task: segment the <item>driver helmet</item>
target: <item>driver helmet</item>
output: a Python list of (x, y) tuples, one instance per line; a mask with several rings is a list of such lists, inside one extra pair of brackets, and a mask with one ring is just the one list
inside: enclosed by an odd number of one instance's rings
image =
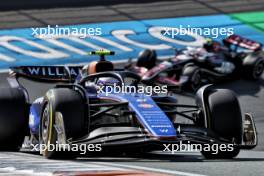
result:
[(203, 47), (207, 52), (217, 52), (221, 50), (221, 45), (220, 43), (209, 38), (206, 38)]
[(114, 66), (112, 62), (108, 61), (95, 61), (91, 62), (83, 67), (81, 71), (83, 76), (93, 74), (100, 72), (112, 71), (114, 70)]
[(203, 46), (208, 52), (214, 51), (214, 43), (212, 39), (208, 38), (206, 38), (204, 43)]
[(157, 54), (155, 50), (146, 49), (146, 50), (140, 52), (138, 56), (137, 64), (135, 64), (139, 67), (144, 67), (148, 69), (150, 69), (154, 67), (156, 63), (157, 58)]

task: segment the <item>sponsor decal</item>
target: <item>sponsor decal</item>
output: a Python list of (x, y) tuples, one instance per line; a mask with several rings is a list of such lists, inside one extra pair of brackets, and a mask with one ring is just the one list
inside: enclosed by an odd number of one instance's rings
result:
[[(37, 67), (32, 66), (30, 67), (25, 67), (24, 72), (29, 75), (36, 76), (50, 76), (48, 77), (57, 76), (63, 76), (67, 75), (67, 73), (64, 67), (41, 67), (35, 66)], [(80, 69), (78, 68), (69, 68), (69, 71), (72, 76), (76, 76), (80, 73)]]
[(152, 108), (153, 106), (153, 105), (145, 103), (140, 104), (138, 106), (142, 108)]
[(140, 98), (135, 101), (139, 102), (144, 102), (148, 101), (144, 98)]
[(68, 79), (70, 75), (71, 78), (76, 78), (81, 72), (81, 66), (79, 67), (75, 66), (77, 67), (71, 66), (73, 67), (55, 66), (24, 66), (22, 67), (12, 67), (12, 72), (13, 70), (16, 74), (17, 73), (35, 78), (52, 79)]
[(29, 120), (29, 124), (30, 126), (34, 126), (35, 122), (34, 121), (35, 117), (33, 113), (31, 112), (30, 111)]

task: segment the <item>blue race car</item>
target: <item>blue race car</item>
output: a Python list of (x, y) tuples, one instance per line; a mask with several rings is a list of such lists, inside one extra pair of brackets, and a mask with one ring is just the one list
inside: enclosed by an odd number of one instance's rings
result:
[[(209, 85), (202, 87), (196, 94), (197, 105), (178, 104), (176, 98), (172, 96), (155, 94), (151, 96), (139, 91), (141, 84), (140, 76), (132, 72), (115, 70), (113, 64), (105, 59), (104, 55), (115, 54), (110, 51), (95, 51), (90, 54), (100, 55), (100, 61), (90, 63), (84, 67), (50, 66), (27, 66), (11, 68), (10, 75), (7, 79), (11, 87), (0, 89), (0, 150), (18, 150), (22, 147), (32, 146), (47, 158), (63, 158), (79, 156), (78, 150), (73, 150), (73, 147), (77, 148), (81, 146), (91, 146), (89, 151), (142, 151), (146, 152), (156, 150), (170, 151), (169, 148), (179, 143), (209, 145), (224, 145), (233, 146), (233, 148), (215, 153), (211, 150), (200, 150), (206, 158), (232, 158), (238, 155), (240, 149), (253, 149), (257, 144), (256, 130), (252, 115), (248, 114), (242, 116), (237, 98), (232, 91), (225, 89), (216, 89)], [(45, 95), (32, 102), (29, 101), (29, 93), (18, 81), (19, 77), (27, 78), (32, 80), (58, 83), (55, 87), (47, 91)], [(130, 93), (118, 92), (113, 91), (115, 86), (135, 87), (135, 92)], [(26, 135), (28, 140), (24, 140)], [(53, 144), (53, 149), (49, 148)], [(70, 147), (65, 149), (65, 145)]]

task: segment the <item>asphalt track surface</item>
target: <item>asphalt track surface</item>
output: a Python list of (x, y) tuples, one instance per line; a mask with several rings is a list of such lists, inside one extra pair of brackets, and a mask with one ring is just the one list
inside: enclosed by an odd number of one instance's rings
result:
[[(135, 171), (156, 172), (166, 175), (247, 175), (263, 175), (264, 170), (263, 166), (264, 162), (264, 109), (264, 74), (259, 81), (254, 82), (243, 80), (234, 81), (218, 86), (232, 89), (237, 93), (243, 112), (251, 112), (254, 116), (258, 132), (259, 144), (257, 148), (253, 151), (242, 151), (238, 158), (231, 160), (206, 160), (198, 153), (191, 153), (167, 154), (161, 153), (138, 157), (139, 156), (116, 156), (83, 157), (72, 161), (62, 161), (46, 160), (37, 155), (18, 153), (0, 153), (0, 175), (35, 175), (39, 174), (48, 175), (54, 171), (78, 171), (101, 170), (105, 169), (126, 171), (129, 170)], [(143, 3), (116, 3), (112, 5), (107, 4), (83, 7), (41, 9), (17, 10), (0, 12), (0, 28), (14, 28), (51, 25), (58, 24), (73, 24), (128, 20), (134, 20), (150, 18), (158, 18), (201, 15), (236, 12), (247, 11), (256, 11), (264, 9), (264, 0), (227, 1), (201, 0), (191, 1), (151, 1)], [(25, 82), (32, 99), (44, 94), (48, 87), (47, 85), (37, 84), (29, 82)], [(194, 100), (192, 95), (184, 95), (176, 94), (179, 102), (182, 103), (194, 104)], [(5, 78), (6, 74), (0, 74), (1, 86), (6, 86)]]

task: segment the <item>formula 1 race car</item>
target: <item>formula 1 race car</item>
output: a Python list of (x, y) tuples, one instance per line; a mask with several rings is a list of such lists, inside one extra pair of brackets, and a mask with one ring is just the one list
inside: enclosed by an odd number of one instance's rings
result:
[[(181, 143), (191, 143), (205, 145), (230, 145), (234, 146), (216, 153), (210, 150), (200, 150), (206, 158), (232, 158), (238, 155), (240, 149), (253, 149), (257, 144), (257, 137), (256, 130), (252, 115), (248, 114), (242, 117), (238, 100), (232, 91), (225, 89), (216, 89), (209, 85), (203, 86), (196, 94), (197, 105), (178, 104), (175, 97), (154, 95), (150, 96), (138, 92), (128, 93), (109, 91), (113, 86), (134, 86), (136, 91), (141, 84), (139, 75), (126, 71), (115, 71), (112, 63), (104, 59), (104, 55), (114, 53), (109, 51), (98, 51), (90, 53), (100, 55), (101, 59), (97, 62), (92, 62), (82, 68), (78, 75), (79, 66), (25, 66), (12, 68), (8, 80), (10, 87), (0, 89), (0, 150), (18, 150), (21, 146), (25, 136), (31, 136), (27, 142), (49, 146), (63, 144), (73, 146), (88, 145), (92, 144), (101, 146), (102, 150), (131, 151), (138, 149), (145, 152), (156, 150), (164, 150), (164, 146), (168, 146)], [(56, 86), (48, 91), (45, 95), (31, 102), (29, 100), (29, 93), (17, 80), (21, 77), (37, 81), (57, 82)], [(75, 157), (77, 153), (68, 150), (50, 150), (46, 147), (39, 152), (47, 158)]]
[(203, 46), (198, 48), (188, 47), (185, 49), (177, 51), (175, 57), (163, 62), (157, 63), (157, 56), (155, 51), (151, 50), (146, 50), (141, 52), (135, 65), (129, 63), (125, 68), (138, 74), (142, 77), (142, 81), (147, 84), (165, 84), (173, 88), (180, 88), (191, 91), (195, 91), (205, 83), (214, 83), (225, 80), (244, 78), (257, 79), (262, 75), (264, 68), (264, 53), (262, 50), (262, 44), (236, 35), (232, 35), (223, 40), (223, 45), (219, 42), (207, 39)]

